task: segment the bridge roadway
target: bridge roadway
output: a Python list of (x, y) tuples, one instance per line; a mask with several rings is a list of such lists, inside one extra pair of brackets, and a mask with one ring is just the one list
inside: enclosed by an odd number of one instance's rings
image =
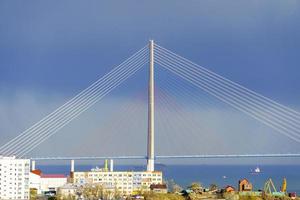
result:
[[(169, 155), (165, 156), (163, 155), (159, 155), (155, 156), (155, 159), (212, 159), (233, 158), (277, 158), (300, 157), (300, 153), (295, 154), (293, 153), (289, 153), (285, 154), (226, 154), (206, 155)], [(62, 157), (58, 156), (60, 157), (35, 157), (29, 159), (34, 160), (84, 160), (98, 160), (111, 159), (115, 160), (130, 159), (147, 159), (147, 156), (89, 156), (83, 157), (85, 156), (71, 157)]]

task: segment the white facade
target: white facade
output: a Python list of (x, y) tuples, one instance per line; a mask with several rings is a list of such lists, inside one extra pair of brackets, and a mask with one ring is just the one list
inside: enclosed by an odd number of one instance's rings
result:
[(29, 199), (29, 180), (30, 164), (30, 160), (28, 159), (17, 159), (14, 157), (6, 157), (0, 156), (0, 199)]
[(41, 194), (41, 180), (40, 175), (30, 172), (29, 181), (29, 185), (30, 189), (35, 189), (37, 190), (37, 194)]
[(57, 191), (58, 188), (64, 186), (67, 182), (67, 177), (66, 177), (62, 175), (42, 175), (41, 178), (41, 190), (42, 192), (51, 191)]
[(63, 175), (57, 174), (44, 175), (44, 174), (39, 175), (31, 172), (30, 175), (30, 188), (32, 188), (37, 189), (37, 193), (40, 194), (41, 194), (48, 191), (57, 191), (59, 187), (60, 187), (64, 186), (67, 182), (67, 177)]
[(112, 172), (108, 171), (89, 171), (87, 172), (74, 172), (73, 177), (73, 183), (78, 184), (94, 183), (98, 183), (102, 185), (105, 189), (116, 190), (121, 193), (126, 195), (133, 194), (137, 191), (144, 190), (150, 190), (150, 184), (162, 184), (162, 172), (158, 171), (152, 171), (154, 172), (146, 171), (140, 171), (142, 172), (134, 171), (116, 171)]

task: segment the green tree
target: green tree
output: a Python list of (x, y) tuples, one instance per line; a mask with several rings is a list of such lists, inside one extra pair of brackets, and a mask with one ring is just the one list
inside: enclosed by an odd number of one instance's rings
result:
[(75, 195), (70, 195), (66, 196), (59, 194), (58, 193), (55, 197), (56, 200), (75, 200), (76, 199)]
[(91, 200), (98, 199), (120, 199), (121, 197), (121, 193), (115, 186), (115, 189), (114, 190), (110, 190), (106, 189), (100, 184), (90, 184), (83, 186), (83, 187), (80, 192), (86, 200), (87, 199)]
[(190, 186), (188, 186), (188, 189), (192, 190), (193, 192), (198, 193), (202, 192), (202, 184), (198, 182), (193, 182), (193, 184), (192, 182)]
[(98, 184), (87, 184), (89, 185), (85, 185), (82, 190), (82, 195), (83, 193), (84, 198), (91, 199), (91, 200), (96, 199), (103, 198), (104, 196), (104, 191), (102, 185)]
[(33, 188), (30, 188), (30, 199), (33, 200), (37, 199), (37, 189)]
[(217, 184), (212, 183), (211, 185), (210, 183), (209, 190), (212, 191), (219, 189), (218, 188)]
[(180, 195), (171, 193), (164, 194), (151, 192), (148, 192), (144, 194), (145, 200), (184, 200), (184, 197)]
[(170, 192), (175, 193), (181, 192), (183, 190), (181, 186), (176, 183), (172, 178), (171, 180), (167, 181), (167, 185), (169, 189)]

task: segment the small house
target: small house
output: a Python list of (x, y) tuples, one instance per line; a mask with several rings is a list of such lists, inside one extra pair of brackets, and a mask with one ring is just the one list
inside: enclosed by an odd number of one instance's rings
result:
[(243, 180), (239, 180), (239, 191), (252, 191), (253, 186), (252, 185), (247, 179), (241, 179)]
[(150, 186), (150, 190), (157, 193), (165, 193), (169, 192), (167, 190), (167, 185), (165, 184), (153, 184), (151, 185)]
[(227, 185), (225, 188), (225, 192), (229, 193), (234, 192), (235, 192), (235, 188), (233, 186)]

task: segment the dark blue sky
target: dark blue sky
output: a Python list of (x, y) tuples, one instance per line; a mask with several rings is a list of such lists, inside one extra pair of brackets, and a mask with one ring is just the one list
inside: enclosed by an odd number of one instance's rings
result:
[[(199, 1), (88, 1), (32, 1), (0, 1), (0, 94), (2, 118), (8, 122), (0, 128), (4, 134), (17, 134), (89, 85), (142, 47), (146, 45), (149, 39), (154, 39), (156, 43), (169, 49), (217, 73), (290, 107), (300, 110), (299, 100), (300, 96), (300, 55), (300, 1), (293, 0), (281, 1), (274, 0), (234, 1), (205, 0)], [(35, 108), (37, 113), (29, 119), (24, 113), (30, 112), (29, 108)], [(127, 95), (127, 87), (120, 91), (113, 94), (117, 97)], [(7, 116), (18, 121), (21, 125), (13, 127)], [(28, 95), (35, 100), (19, 105), (23, 97), (28, 100)], [(56, 102), (49, 102), (40, 96), (51, 99)], [(139, 77), (138, 81), (142, 82), (143, 77)]]
[(0, 81), (2, 89), (9, 90), (10, 94), (19, 89), (28, 89), (40, 92), (68, 93), (72, 94), (90, 83), (138, 49), (146, 44), (151, 37), (158, 43), (216, 72), (259, 92), (283, 102), (296, 103), (300, 93), (299, 72), (300, 28), (299, 24), (300, 16), (300, 1), (153, 1), (149, 2), (143, 1), (49, 1), (6, 1), (0, 3)]

